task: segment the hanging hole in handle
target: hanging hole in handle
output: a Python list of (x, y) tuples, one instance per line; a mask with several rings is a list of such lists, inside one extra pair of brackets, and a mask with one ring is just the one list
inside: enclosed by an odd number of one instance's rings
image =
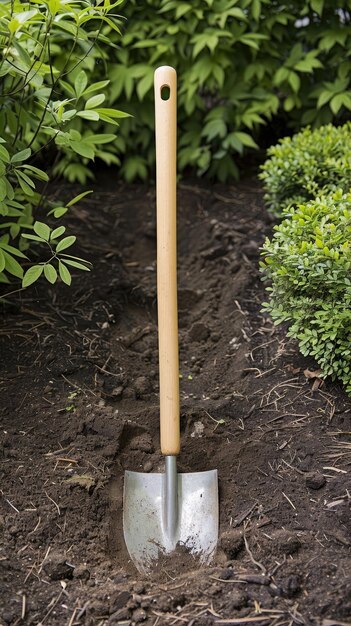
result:
[(160, 91), (161, 99), (167, 101), (165, 100), (169, 100), (170, 96), (170, 89), (169, 85), (163, 85)]

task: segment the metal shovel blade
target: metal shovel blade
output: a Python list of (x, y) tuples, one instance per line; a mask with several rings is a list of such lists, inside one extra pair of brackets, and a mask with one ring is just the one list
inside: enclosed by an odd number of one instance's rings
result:
[(125, 471), (123, 521), (125, 541), (129, 554), (140, 573), (149, 573), (163, 557), (181, 550), (193, 557), (197, 564), (206, 565), (211, 561), (214, 555), (218, 538), (218, 481), (217, 470), (178, 474), (178, 514), (175, 532), (170, 534), (166, 529), (165, 510), (165, 474), (153, 474)]

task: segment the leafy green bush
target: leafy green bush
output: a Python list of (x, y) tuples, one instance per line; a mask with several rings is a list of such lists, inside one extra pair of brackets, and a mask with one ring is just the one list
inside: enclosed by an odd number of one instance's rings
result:
[[(75, 236), (66, 236), (64, 226), (51, 228), (35, 218), (45, 203), (43, 186), (49, 181), (48, 168), (41, 169), (43, 163), (59, 152), (68, 178), (85, 180), (88, 171), (85, 164), (97, 157), (109, 162), (117, 159), (103, 146), (115, 141), (115, 134), (103, 132), (96, 133), (94, 124), (101, 121), (110, 125), (117, 125), (116, 119), (127, 115), (104, 105), (105, 95), (101, 90), (107, 86), (109, 80), (93, 82), (91, 76), (94, 66), (94, 60), (109, 43), (104, 34), (104, 28), (119, 30), (108, 13), (123, 0), (110, 4), (109, 0), (72, 0), (37, 0), (28, 3), (15, 0), (4, 0), (0, 5), (0, 194), (0, 214), (3, 218), (0, 227), (0, 282), (9, 282), (9, 275), (22, 279), (22, 287), (28, 286), (42, 274), (51, 284), (56, 281), (58, 274), (65, 283), (70, 284), (71, 278), (69, 268), (87, 269), (88, 265), (63, 251), (74, 243)], [(29, 264), (27, 254), (32, 243), (44, 244), (48, 252), (47, 259), (24, 271)], [(73, 204), (83, 198), (84, 192), (66, 204), (49, 206), (49, 214), (54, 218), (60, 219)], [(71, 163), (72, 155), (79, 157), (79, 163)], [(36, 248), (33, 252), (38, 260)]]
[(346, 192), (351, 189), (351, 123), (349, 122), (339, 128), (329, 124), (313, 131), (308, 127), (292, 137), (286, 137), (280, 140), (278, 144), (269, 148), (268, 153), (269, 159), (264, 163), (260, 177), (263, 181), (266, 192), (265, 199), (271, 211), (278, 215), (287, 207), (292, 204), (302, 203), (339, 188)]
[(279, 117), (279, 128), (297, 129), (308, 124), (316, 126), (347, 117), (351, 108), (351, 61), (350, 0), (313, 0), (289, 2), (273, 0), (153, 0), (129, 0), (122, 8), (127, 20), (123, 44), (114, 51), (114, 64), (108, 62), (111, 82), (105, 91), (124, 109), (134, 115), (122, 125), (116, 144), (121, 155), (125, 155), (122, 172), (128, 180), (138, 177), (145, 178), (153, 171), (154, 155), (153, 71), (158, 65), (169, 64), (177, 67), (179, 82), (178, 123), (179, 127), (179, 169), (225, 180), (238, 174), (238, 158), (245, 151), (256, 147), (269, 132), (263, 128), (269, 122), (270, 141), (277, 139), (282, 133), (276, 128)]
[(313, 356), (319, 365), (324, 376), (330, 375), (341, 380), (346, 387), (347, 392), (351, 395), (351, 206), (351, 194), (344, 194), (339, 190), (333, 194), (322, 196), (312, 201), (291, 209), (291, 214), (279, 225), (275, 227), (275, 233), (271, 240), (267, 239), (263, 247), (264, 260), (261, 265), (266, 278), (271, 280), (271, 286), (267, 288), (270, 294), (270, 301), (264, 305), (277, 324), (284, 321), (289, 322), (288, 334), (298, 340), (301, 352), (307, 356)]

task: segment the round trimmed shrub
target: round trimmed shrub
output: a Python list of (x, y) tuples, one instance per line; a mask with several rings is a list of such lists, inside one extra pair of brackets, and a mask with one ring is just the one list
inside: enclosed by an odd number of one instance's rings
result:
[(278, 216), (288, 207), (311, 200), (322, 194), (334, 191), (340, 188), (347, 193), (351, 188), (351, 123), (349, 122), (342, 126), (336, 127), (331, 124), (326, 125), (314, 130), (306, 128), (292, 137), (286, 137), (282, 139), (268, 150), (269, 159), (262, 165), (260, 176), (266, 192), (265, 199), (270, 210)]
[(322, 375), (341, 380), (346, 387), (346, 391), (351, 395), (351, 215), (351, 195), (339, 190), (333, 194), (319, 197), (314, 200), (290, 209), (291, 213), (278, 225), (272, 238), (266, 240), (263, 249), (264, 259), (261, 263), (265, 281), (271, 279), (271, 286), (267, 287), (270, 297), (270, 301), (264, 304), (265, 310), (269, 311), (276, 324), (284, 321), (289, 323), (288, 335), (297, 339), (302, 354), (314, 357), (322, 371)]

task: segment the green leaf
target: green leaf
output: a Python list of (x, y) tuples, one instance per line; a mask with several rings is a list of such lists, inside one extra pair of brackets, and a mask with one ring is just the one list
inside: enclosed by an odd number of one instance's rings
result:
[(318, 110), (320, 108), (325, 104), (330, 101), (330, 100), (333, 96), (333, 92), (331, 92), (326, 90), (325, 90), (321, 92), (318, 98), (317, 105)]
[(301, 82), (300, 77), (295, 72), (291, 71), (290, 70), (288, 77), (288, 81), (294, 92), (297, 93), (299, 90)]
[(82, 111), (79, 111), (77, 112), (77, 116), (81, 118), (86, 119), (90, 121), (98, 121), (100, 118), (100, 116), (98, 112), (94, 110), (86, 110)]
[(32, 284), (32, 283), (36, 282), (41, 275), (43, 271), (44, 267), (43, 265), (35, 265), (31, 267), (25, 272), (25, 273), (22, 280), (22, 287), (25, 288)]
[(75, 91), (78, 99), (81, 95), (82, 95), (86, 87), (88, 80), (86, 73), (82, 69), (77, 76), (74, 82)]
[(23, 238), (35, 241), (42, 243), (43, 243), (43, 239), (42, 238), (35, 235), (34, 235), (27, 233), (22, 233), (22, 235), (21, 235)]
[(92, 160), (94, 159), (95, 154), (94, 150), (90, 144), (86, 143), (83, 141), (71, 141), (70, 145), (71, 145), (72, 149), (78, 154), (84, 157), (88, 158)]
[(3, 250), (3, 254), (5, 259), (5, 270), (9, 273), (15, 276), (15, 277), (22, 278), (23, 274), (23, 270), (19, 263), (9, 254)]
[(106, 115), (112, 118), (124, 118), (131, 117), (131, 115), (130, 114), (116, 109), (106, 108), (97, 108), (99, 109), (95, 109), (99, 114), (101, 118), (102, 115)]
[(239, 131), (238, 130), (235, 134), (236, 138), (238, 138), (240, 142), (241, 141), (244, 146), (257, 149), (258, 147), (256, 143), (250, 135), (246, 133)]
[(0, 250), (0, 273), (3, 272), (3, 271), (5, 267), (5, 257), (1, 249)]
[(64, 263), (76, 268), (79, 269), (86, 271), (90, 271), (90, 268), (76, 261), (74, 261), (70, 259), (65, 259), (61, 261), (65, 262)]
[(313, 72), (313, 69), (318, 68), (322, 68), (323, 66), (321, 62), (313, 56), (309, 56), (304, 59), (300, 60), (296, 65), (295, 63), (294, 69), (297, 71), (310, 73)]
[(33, 189), (35, 189), (35, 184), (34, 182), (28, 175), (21, 171), (19, 167), (17, 167), (15, 173), (20, 183), (20, 181), (19, 179), (22, 179), (27, 185)]
[(62, 281), (69, 286), (71, 285), (71, 275), (68, 269), (64, 264), (63, 262), (59, 261), (59, 274), (61, 278)]
[(50, 240), (53, 240), (61, 236), (65, 232), (66, 228), (63, 226), (59, 226), (59, 227), (53, 230), (50, 235)]
[(105, 87), (112, 81), (108, 80), (103, 80), (105, 81), (100, 81), (91, 85), (85, 89), (84, 94), (84, 96), (90, 95), (89, 94), (104, 88)]
[(56, 283), (57, 277), (57, 272), (54, 266), (49, 263), (44, 265), (44, 274), (46, 279), (52, 284)]
[(46, 241), (49, 241), (50, 237), (50, 228), (44, 223), (37, 221), (34, 224), (33, 229), (34, 227), (34, 232), (40, 237)]
[(109, 134), (105, 133), (107, 134), (100, 134), (85, 136), (84, 141), (88, 143), (97, 144), (104, 144), (109, 143), (115, 140), (117, 136), (114, 134)]
[(34, 176), (40, 180), (45, 181), (45, 182), (49, 181), (49, 177), (46, 172), (38, 168), (28, 164), (24, 164), (26, 165), (17, 166), (19, 167), (16, 169), (22, 168), (26, 170), (28, 170), (33, 173)]
[(154, 77), (153, 78), (153, 73), (152, 71), (148, 73), (141, 79), (141, 80), (137, 82), (136, 89), (139, 100), (143, 100), (145, 96), (151, 89), (153, 85)]
[(7, 194), (7, 186), (5, 177), (1, 177), (3, 178), (0, 178), (0, 202), (1, 202), (6, 198)]
[(23, 179), (16, 170), (15, 172), (16, 176), (18, 180), (18, 182), (21, 188), (25, 195), (30, 196), (34, 196), (34, 192), (32, 186), (28, 185), (29, 184), (25, 181)]
[(58, 253), (67, 248), (73, 245), (76, 240), (76, 236), (70, 236), (66, 237), (59, 242), (56, 247), (56, 253)]
[(323, 8), (324, 4), (324, 0), (311, 0), (311, 6), (314, 11), (320, 16), (322, 15)]
[(77, 203), (82, 199), (89, 194), (93, 193), (92, 189), (88, 191), (86, 191), (79, 194), (69, 201), (66, 206), (69, 207)]
[(104, 102), (105, 98), (105, 94), (96, 94), (87, 100), (85, 107), (86, 110), (93, 109), (97, 107)]
[(20, 250), (14, 247), (7, 244), (3, 241), (1, 241), (0, 244), (0, 248), (4, 250), (12, 255), (16, 256), (20, 258), (27, 259), (27, 256)]
[(27, 148), (13, 155), (11, 159), (11, 163), (15, 163), (23, 161), (29, 158), (31, 154), (31, 149), (29, 148)]
[(330, 102), (330, 107), (335, 116), (339, 111), (342, 106), (344, 106), (349, 109), (351, 108), (351, 98), (349, 94), (345, 93), (342, 93), (335, 95)]
[(289, 71), (286, 67), (282, 67), (277, 70), (277, 71), (274, 76), (273, 80), (273, 84), (278, 86), (288, 79), (289, 75)]
[(57, 217), (57, 219), (61, 217), (65, 214), (67, 213), (68, 209), (65, 207), (58, 207), (53, 210), (53, 214), (56, 219)]
[(6, 148), (2, 145), (0, 145), (0, 159), (6, 163), (9, 163), (10, 161), (10, 157), (9, 153)]
[(203, 128), (202, 135), (204, 136), (210, 141), (215, 137), (219, 136), (220, 137), (225, 137), (227, 128), (225, 123), (223, 119), (219, 118), (217, 119), (213, 119), (208, 122)]

